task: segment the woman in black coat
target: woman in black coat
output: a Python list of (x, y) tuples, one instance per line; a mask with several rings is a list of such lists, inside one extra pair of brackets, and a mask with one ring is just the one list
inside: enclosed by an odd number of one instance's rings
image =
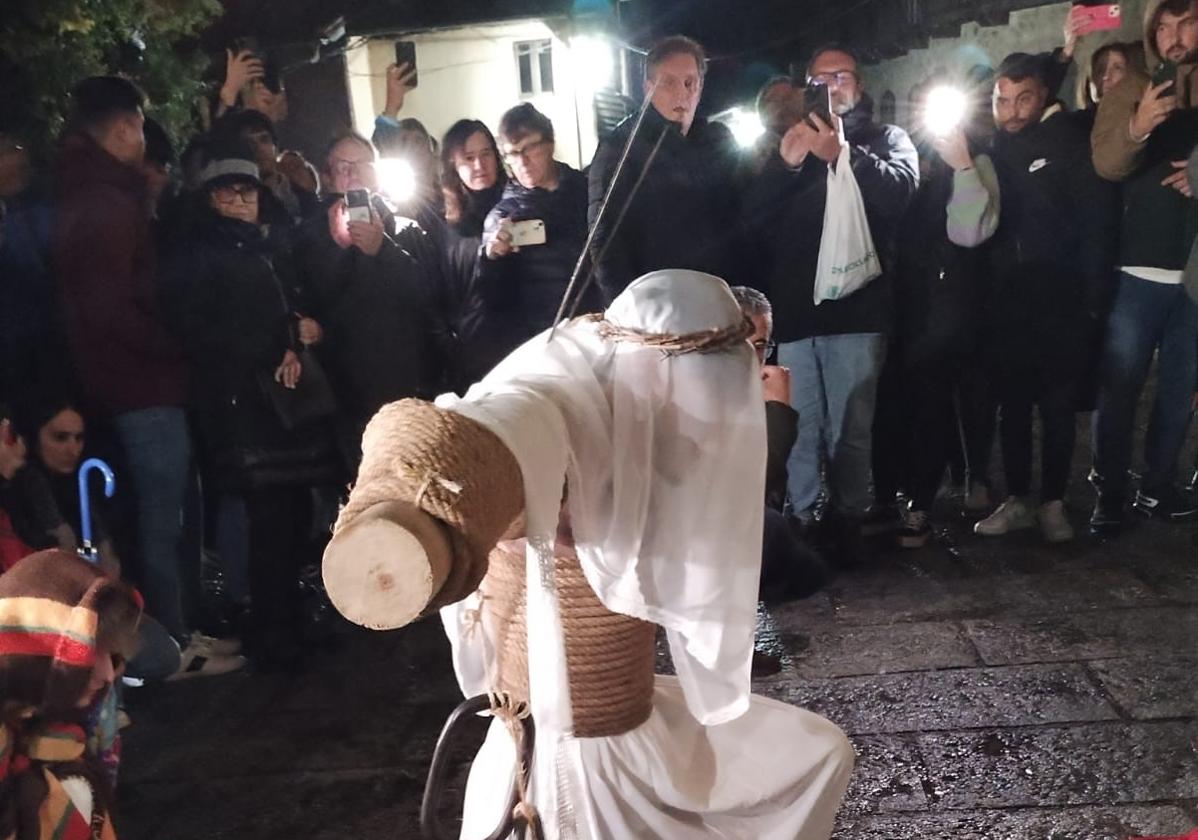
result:
[(305, 375), (298, 338), (299, 319), (287, 250), (258, 224), (261, 183), (251, 153), (239, 148), (216, 150), (204, 169), (193, 220), (174, 256), (172, 278), (178, 300), (184, 344), (190, 362), (206, 475), (220, 493), (244, 498), (249, 524), (251, 619), (251, 652), (263, 665), (278, 664), (298, 657), (298, 558), (306, 528), (301, 524), (308, 515), (308, 488), (337, 479), (331, 434), (323, 422), (315, 421), (288, 429), (283, 421), (277, 392), (294, 391)]

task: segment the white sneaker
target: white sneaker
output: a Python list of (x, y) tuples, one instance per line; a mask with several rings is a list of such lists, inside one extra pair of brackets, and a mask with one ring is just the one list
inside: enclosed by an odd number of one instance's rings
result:
[(222, 675), (239, 670), (247, 664), (246, 658), (241, 656), (229, 656), (216, 654), (193, 640), (181, 653), (181, 663), (179, 669), (165, 681), (176, 681), (198, 677)]
[(205, 635), (197, 631), (193, 631), (190, 638), (189, 647), (194, 647), (198, 650), (202, 650), (212, 655), (221, 656), (232, 656), (240, 653), (242, 646), (241, 640), (234, 638), (217, 638)]
[(1036, 523), (1035, 516), (1023, 500), (1012, 495), (1005, 501), (990, 515), (976, 524), (974, 529), (977, 534), (987, 536), (998, 536), (1003, 535), (1011, 531), (1032, 528)]
[(1044, 538), (1050, 543), (1064, 543), (1074, 539), (1074, 530), (1068, 520), (1062, 500), (1055, 500), (1043, 504), (1039, 509), (1038, 518)]

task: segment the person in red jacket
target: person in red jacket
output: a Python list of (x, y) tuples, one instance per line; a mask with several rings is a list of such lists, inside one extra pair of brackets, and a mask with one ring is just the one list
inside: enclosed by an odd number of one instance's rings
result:
[(143, 94), (130, 81), (116, 77), (92, 77), (77, 83), (72, 93), (72, 114), (61, 140), (56, 177), (57, 211), (52, 246), (52, 259), (58, 300), (78, 383), (88, 415), (108, 427), (121, 454), (118, 466), (132, 492), (143, 572), (142, 586), (148, 604), (188, 654), (187, 643), (206, 644), (204, 638), (191, 636), (199, 593), (198, 550), (184, 555), (181, 520), (191, 476), (192, 448), (184, 408), (187, 390), (182, 352), (166, 323), (157, 295), (156, 264), (142, 165), (145, 149)]
[(25, 463), (26, 457), (26, 447), (22, 438), (17, 434), (8, 410), (0, 404), (0, 572), (6, 571), (20, 559), (32, 552), (16, 533), (4, 504), (9, 482)]

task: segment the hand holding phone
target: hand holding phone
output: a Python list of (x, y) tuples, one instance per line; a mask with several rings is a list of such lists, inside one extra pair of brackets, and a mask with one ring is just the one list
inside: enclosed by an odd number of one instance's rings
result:
[(348, 190), (346, 194), (347, 217), (349, 222), (362, 222), (369, 223), (371, 219), (370, 196), (368, 191), (364, 189)]
[(1103, 4), (1101, 5), (1077, 5), (1073, 6), (1070, 13), (1074, 23), (1074, 31), (1079, 36), (1101, 31), (1111, 31), (1120, 29), (1122, 25), (1122, 12), (1119, 4)]
[(404, 75), (405, 86), (409, 89), (415, 89), (418, 85), (418, 79), (416, 53), (416, 44), (412, 41), (395, 41), (395, 63), (397, 67), (402, 68), (406, 65), (407, 69)]
[(541, 245), (546, 243), (545, 221), (538, 219), (511, 222), (509, 230), (511, 236), (511, 244), (517, 248), (528, 246)]
[(1159, 83), (1154, 82), (1158, 74), (1154, 74), (1154, 79), (1150, 83), (1133, 116), (1130, 128), (1132, 137), (1138, 141), (1144, 141), (1161, 124), (1167, 120), (1178, 107), (1178, 101), (1175, 90), (1176, 82), (1175, 76)]
[(832, 126), (831, 103), (829, 87), (824, 82), (810, 81), (805, 90), (803, 96), (802, 120), (806, 120), (812, 128), (817, 128), (816, 124), (809, 118), (813, 115), (818, 116), (825, 125)]

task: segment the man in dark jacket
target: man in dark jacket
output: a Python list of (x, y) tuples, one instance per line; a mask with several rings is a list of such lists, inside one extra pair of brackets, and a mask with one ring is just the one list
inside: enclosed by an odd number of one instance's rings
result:
[[(1000, 412), (1000, 439), (1009, 497), (991, 515), (974, 526), (977, 533), (991, 537), (1039, 524), (1047, 542), (1066, 542), (1074, 536), (1063, 505), (1074, 448), (1079, 387), (1087, 370), (1106, 297), (1113, 258), (1114, 195), (1095, 173), (1087, 155), (1085, 130), (1051, 99), (1042, 58), (1018, 52), (1003, 60), (994, 85), (993, 108), (997, 131), (993, 152), (1002, 204), (999, 228), (989, 248), (992, 277), (986, 342), (990, 375)], [(1038, 409), (1042, 428), (1041, 504), (1037, 514), (1028, 501), (1032, 480), (1032, 409)]]
[[(484, 224), (483, 247), (473, 288), (480, 302), (468, 332), (463, 332), (463, 367), (471, 381), (477, 381), (520, 344), (552, 325), (587, 235), (586, 210), (587, 182), (581, 173), (554, 159), (554, 133), (551, 121), (527, 102), (509, 110), (502, 118), (498, 139), (500, 149), (513, 174), (498, 204), (489, 213)], [(578, 305), (579, 315), (603, 309), (597, 289), (590, 288)], [(541, 232), (521, 247), (516, 240), (524, 237), (523, 228), (539, 223)]]
[(1188, 297), (1182, 285), (1183, 271), (1198, 229), (1198, 210), (1185, 175), (1185, 166), (1198, 138), (1198, 3), (1190, 0), (1154, 0), (1145, 7), (1145, 53), (1153, 71), (1164, 58), (1176, 65), (1174, 78), (1154, 85), (1142, 68), (1135, 68), (1101, 100), (1091, 140), (1095, 167), (1102, 177), (1122, 183), (1123, 204), (1118, 286), (1109, 318), (1101, 366), (1101, 387), (1094, 427), (1094, 479), (1100, 494), (1091, 519), (1093, 532), (1112, 535), (1121, 527), (1127, 487), (1136, 409), (1154, 353), (1159, 350), (1158, 388), (1145, 444), (1146, 469), (1133, 504), (1144, 515), (1175, 521), (1192, 517), (1197, 505), (1175, 487), (1177, 464), (1190, 420), (1192, 390), (1198, 374), (1198, 303)]
[(745, 224), (751, 251), (761, 261), (756, 267), (757, 282), (765, 285), (773, 302), (780, 363), (791, 370), (799, 415), (799, 436), (789, 460), (789, 499), (794, 514), (804, 521), (811, 521), (820, 492), (821, 461), (827, 460), (828, 491), (846, 561), (853, 562), (860, 553), (860, 519), (868, 503), (873, 419), (877, 381), (885, 353), (885, 334), (891, 326), (892, 297), (889, 280), (884, 276), (843, 299), (813, 304), (813, 292), (823, 230), (828, 169), (848, 143), (852, 168), (862, 194), (873, 240), (885, 267), (890, 261), (893, 232), (919, 182), (916, 148), (902, 129), (873, 123), (872, 104), (861, 87), (855, 56), (841, 47), (826, 47), (816, 52), (809, 69), (810, 79), (825, 83), (830, 93), (834, 126), (826, 125), (817, 115), (798, 123), (785, 134), (779, 151), (754, 182), (746, 199)]
[(187, 390), (181, 349), (169, 331), (161, 311), (144, 176), (140, 168), (145, 151), (143, 95), (132, 83), (117, 77), (93, 77), (80, 82), (73, 91), (73, 114), (61, 144), (57, 174), (57, 206), (52, 251), (58, 298), (79, 385), (91, 416), (107, 422), (123, 453), (123, 468), (134, 497), (147, 605), (177, 640), (186, 643), (194, 623), (190, 620), (198, 593), (198, 558), (183, 558), (181, 521), (191, 466), (191, 444), (184, 409)]
[(324, 211), (298, 229), (294, 255), (307, 314), (320, 326), (307, 334), (301, 323), (301, 341), (319, 346), (356, 435), (383, 404), (406, 397), (431, 397), (439, 380), (436, 347), (431, 325), (430, 282), (410, 250), (400, 244), (409, 234), (375, 195), (369, 221), (349, 221), (344, 193), (355, 189), (377, 192), (376, 151), (368, 139), (348, 133), (333, 142), (326, 157), (326, 181), (331, 195)]
[[(612, 195), (602, 224), (596, 229), (595, 250), (604, 254), (595, 272), (606, 299), (613, 299), (633, 280), (649, 272), (667, 268), (690, 268), (732, 280), (737, 266), (735, 179), (738, 151), (727, 127), (694, 116), (701, 97), (707, 62), (702, 46), (690, 39), (676, 35), (658, 42), (646, 57), (644, 91), (652, 100)], [(623, 122), (598, 148), (589, 171), (589, 223), (594, 224), (636, 120), (634, 115)], [(661, 133), (668, 132), (618, 230), (612, 228)]]

